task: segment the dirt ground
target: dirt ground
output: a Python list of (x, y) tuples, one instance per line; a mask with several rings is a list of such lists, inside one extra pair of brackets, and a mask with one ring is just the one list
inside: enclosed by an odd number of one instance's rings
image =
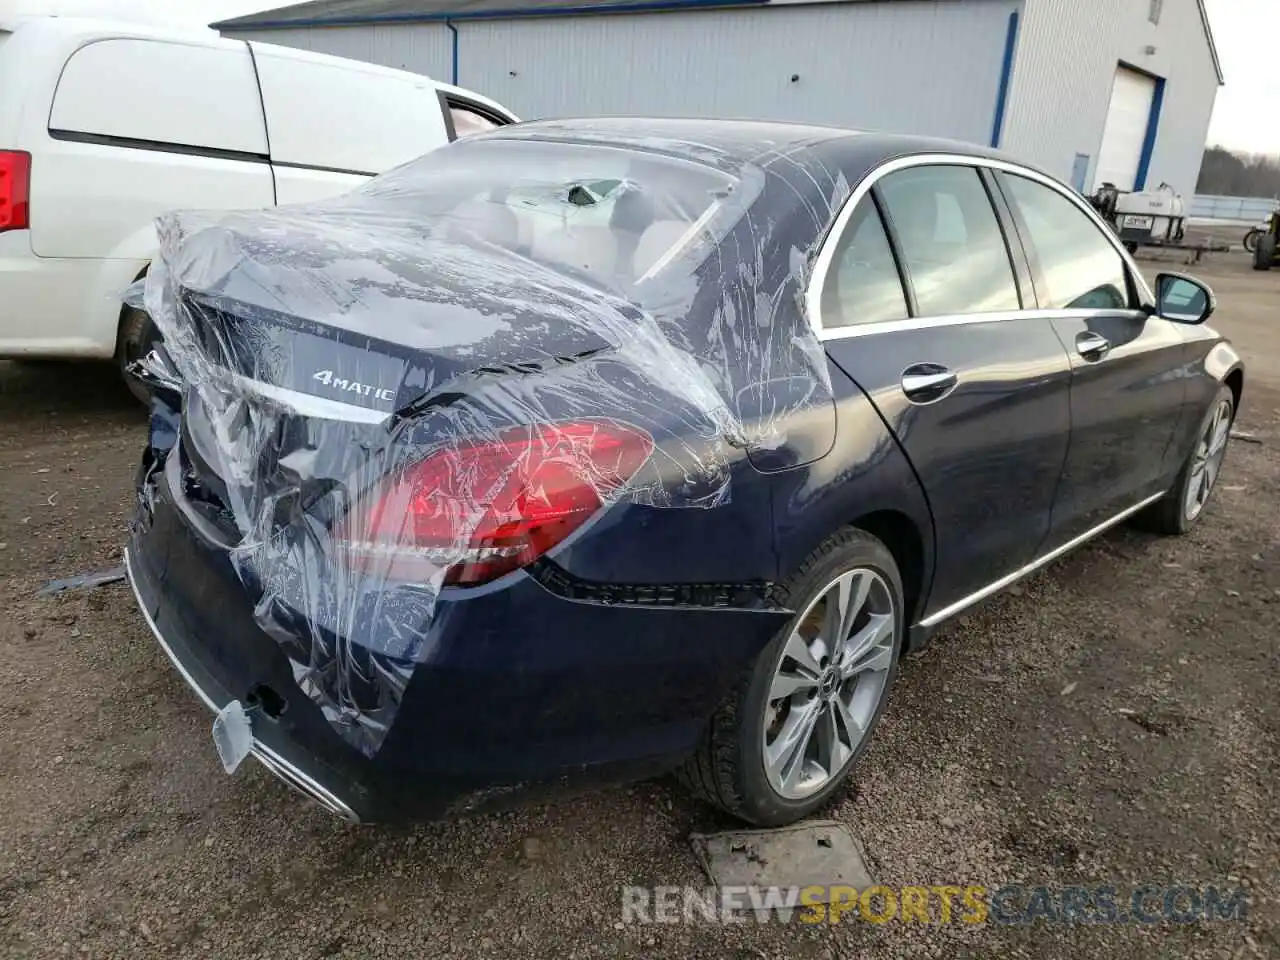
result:
[(302, 958), (441, 957), (859, 958), (864, 957), (1280, 957), (1280, 819), (1280, 273), (1253, 274), (1240, 256), (1220, 256), (1195, 268), (1219, 293), (1217, 325), (1236, 341), (1250, 365), (1239, 426), (1261, 442), (1233, 442), (1213, 506), (1187, 538), (1166, 541), (1122, 527), (955, 623), (928, 650), (905, 663), (879, 734), (856, 774), (856, 788), (830, 814), (850, 823), (865, 845), (875, 878), (890, 884), (1215, 884), (1252, 890), (1248, 920), (1154, 925), (799, 925), (624, 925), (619, 904), (622, 885), (705, 884), (687, 841), (689, 831), (728, 826), (667, 782), (645, 783), (509, 813), (403, 830), (347, 827), (304, 801), (250, 762), (234, 778), (223, 775), (210, 741), (210, 717), (159, 652), (122, 584), (38, 599), (45, 581), (118, 564), (145, 420), (107, 368), (0, 366), (0, 610), (0, 906), (1, 956)]

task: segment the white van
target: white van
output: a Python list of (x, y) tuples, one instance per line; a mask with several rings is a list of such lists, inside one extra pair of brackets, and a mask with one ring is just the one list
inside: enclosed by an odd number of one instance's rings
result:
[(221, 38), (211, 31), (51, 17), (0, 21), (0, 358), (114, 358), (124, 366), (149, 351), (153, 332), (144, 313), (121, 308), (119, 295), (144, 273), (156, 248), (153, 218), (174, 208), (251, 208), (319, 199), (346, 191), (370, 177), (478, 129), (516, 122), (513, 114), (488, 98), (418, 75), (305, 51)]

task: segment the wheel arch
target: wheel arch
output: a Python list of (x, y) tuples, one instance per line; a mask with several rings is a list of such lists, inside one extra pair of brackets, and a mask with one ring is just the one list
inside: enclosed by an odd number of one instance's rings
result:
[(1233, 420), (1239, 411), (1242, 398), (1244, 379), (1243, 366), (1235, 366), (1221, 379), (1231, 390), (1233, 398)]
[(911, 626), (922, 614), (926, 580), (926, 542), (915, 523), (906, 513), (892, 509), (883, 509), (862, 515), (853, 520), (850, 525), (875, 537), (884, 544), (893, 556), (902, 580), (907, 628)]

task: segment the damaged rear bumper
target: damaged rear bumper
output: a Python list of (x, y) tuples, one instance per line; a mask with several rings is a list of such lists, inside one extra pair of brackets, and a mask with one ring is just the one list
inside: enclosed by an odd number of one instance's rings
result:
[[(360, 816), (336, 793), (315, 779), (306, 771), (255, 738), (250, 753), (268, 770), (287, 784), (314, 800), (327, 810), (352, 823), (360, 823)], [(127, 549), (125, 555), (126, 574), (141, 612), (157, 642), (179, 674), (205, 705), (215, 714), (233, 698), (211, 688), (217, 687), (208, 676), (197, 677), (171, 645), (152, 617), (140, 592), (130, 553)]]
[[(126, 559), (137, 602), (161, 647), (202, 701), (214, 712), (236, 699), (248, 707), (254, 736), (252, 752), (267, 768), (335, 814), (355, 823), (445, 818), (509, 805), (515, 798), (654, 775), (669, 769), (693, 751), (714, 708), (790, 615), (786, 610), (699, 607), (701, 596), (660, 600), (644, 590), (632, 599), (610, 590), (599, 599), (567, 595), (562, 584), (544, 583), (521, 571), (478, 589), (450, 588), (440, 597), (387, 736), (373, 754), (363, 753), (341, 736), (323, 709), (299, 686), (283, 647), (255, 620), (255, 602), (233, 569), (224, 546), (207, 538), (177, 503), (170, 470), (160, 469), (148, 479)], [(277, 701), (273, 710), (254, 692), (266, 690)]]

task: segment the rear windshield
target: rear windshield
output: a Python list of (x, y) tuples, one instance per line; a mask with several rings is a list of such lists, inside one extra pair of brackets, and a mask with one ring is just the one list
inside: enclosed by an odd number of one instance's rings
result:
[(746, 201), (740, 180), (702, 164), (613, 147), (524, 140), (482, 139), (450, 145), (372, 180), (349, 197), (357, 205), (375, 198), (432, 230), (465, 241), (493, 244), (542, 263), (586, 276), (606, 286), (627, 289), (673, 270), (687, 272), (695, 268), (736, 220)]

